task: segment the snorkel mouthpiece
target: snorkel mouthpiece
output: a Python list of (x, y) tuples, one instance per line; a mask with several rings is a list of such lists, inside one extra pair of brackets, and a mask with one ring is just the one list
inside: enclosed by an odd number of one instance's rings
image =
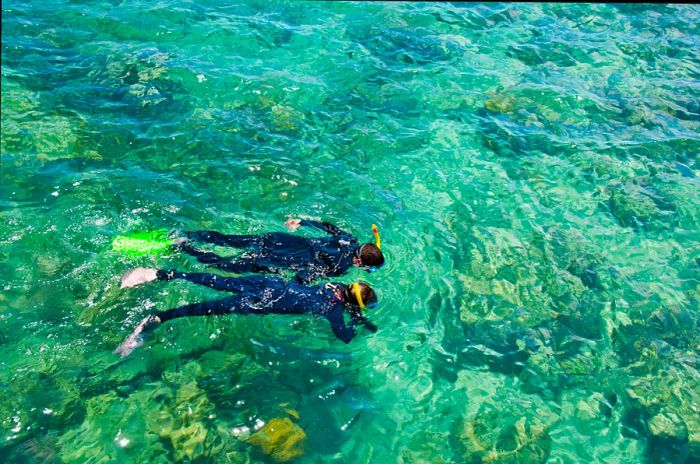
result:
[(375, 237), (376, 246), (381, 250), (381, 241), (377, 226), (375, 225), (377, 224), (372, 224), (372, 231)]
[(358, 303), (361, 309), (361, 310), (365, 310), (366, 308), (362, 298), (358, 283), (354, 283), (352, 286), (352, 289)]

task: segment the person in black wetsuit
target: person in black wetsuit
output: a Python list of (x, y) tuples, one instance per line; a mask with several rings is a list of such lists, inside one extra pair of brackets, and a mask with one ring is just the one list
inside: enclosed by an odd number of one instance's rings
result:
[(301, 237), (286, 233), (270, 233), (258, 235), (227, 235), (212, 231), (183, 232), (184, 236), (191, 241), (207, 243), (220, 246), (240, 248), (247, 250), (241, 257), (231, 258), (222, 257), (214, 253), (199, 250), (186, 240), (183, 239), (173, 247), (193, 256), (200, 262), (205, 263), (222, 270), (239, 274), (252, 272), (271, 273), (279, 273), (283, 269), (289, 269), (296, 273), (294, 279), (296, 283), (307, 284), (324, 277), (344, 275), (352, 266), (364, 267), (370, 272), (384, 263), (384, 257), (379, 247), (371, 243), (360, 244), (354, 236), (327, 222), (291, 219), (284, 224), (293, 231), (300, 226), (309, 226), (325, 232), (330, 236), (310, 238)]
[[(345, 343), (349, 343), (356, 334), (355, 325), (362, 324), (372, 332), (376, 332), (377, 327), (362, 315), (363, 308), (376, 304), (377, 298), (372, 288), (363, 283), (357, 283), (350, 286), (340, 283), (328, 283), (324, 285), (307, 286), (287, 281), (279, 276), (261, 276), (225, 277), (213, 274), (197, 273), (183, 273), (173, 270), (166, 271), (147, 268), (138, 268), (123, 274), (121, 288), (131, 287), (155, 280), (166, 280), (181, 279), (218, 290), (233, 292), (235, 295), (216, 300), (191, 304), (152, 314), (143, 319), (136, 329), (116, 351), (124, 357), (142, 343), (142, 334), (169, 320), (181, 317), (233, 314), (311, 314), (325, 317), (330, 323), (333, 333)], [(350, 315), (349, 323), (345, 321), (345, 313)]]

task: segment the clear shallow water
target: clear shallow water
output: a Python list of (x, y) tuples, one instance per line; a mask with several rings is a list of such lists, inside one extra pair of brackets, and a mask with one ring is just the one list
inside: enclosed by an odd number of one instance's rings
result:
[[(301, 462), (696, 462), (700, 457), (699, 372), (700, 165), (699, 9), (695, 6), (513, 4), (509, 5), (388, 4), (228, 2), (7, 2), (2, 3), (2, 157), (0, 191), (0, 389), (1, 459), (7, 462), (272, 462), (249, 432), (283, 419), (293, 441), (306, 435)], [(298, 216), (331, 221), (369, 241), (371, 223), (379, 224), (389, 264), (371, 276), (354, 271), (341, 280), (365, 279), (378, 288), (382, 302), (373, 317), (381, 331), (360, 334), (348, 347), (335, 340), (325, 321), (282, 317), (179, 320), (160, 328), (144, 347), (122, 362), (111, 352), (147, 312), (216, 297), (216, 292), (180, 283), (119, 291), (118, 275), (136, 265), (202, 269), (184, 256), (132, 259), (111, 252), (114, 235), (147, 228), (214, 229), (235, 234), (282, 230), (285, 218)], [(280, 457), (298, 454), (293, 450), (266, 451)]]

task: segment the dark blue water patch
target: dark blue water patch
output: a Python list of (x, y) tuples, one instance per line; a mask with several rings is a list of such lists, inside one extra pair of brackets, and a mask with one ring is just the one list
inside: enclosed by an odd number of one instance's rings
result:
[(546, 63), (550, 63), (560, 67), (568, 67), (577, 65), (579, 61), (575, 59), (567, 49), (569, 47), (558, 42), (550, 43), (545, 49), (539, 44), (518, 44), (510, 45), (505, 55), (517, 59), (529, 67), (536, 67)]
[(504, 115), (492, 115), (485, 109), (479, 117), (480, 127), (479, 136), (485, 146), (501, 157), (515, 159), (532, 156), (533, 151), (563, 158), (570, 158), (577, 154), (580, 149), (576, 144), (559, 141), (557, 137), (551, 137), (551, 131), (535, 127), (528, 127), (514, 122)]
[[(453, 56), (453, 52), (459, 51), (459, 47), (452, 45), (445, 49), (445, 42), (431, 34), (431, 31), (424, 29), (410, 32), (404, 29), (373, 26), (367, 31), (357, 31), (354, 35), (361, 32), (354, 40), (363, 45), (371, 52), (382, 60), (391, 68), (387, 69), (392, 71), (394, 65), (426, 65), (448, 60)], [(397, 70), (404, 66), (400, 66)]]
[(635, 13), (647, 13), (652, 11), (662, 13), (673, 13), (674, 9), (669, 5), (662, 4), (640, 3), (632, 4), (634, 3), (610, 3), (612, 7), (625, 15), (634, 16)]
[[(657, 162), (679, 162), (687, 165), (696, 163), (698, 150), (700, 150), (700, 140), (686, 137), (679, 137), (667, 136), (660, 139), (649, 138), (629, 141), (625, 143), (616, 143), (614, 139), (609, 143), (602, 146), (595, 147), (595, 151), (600, 154), (610, 156), (622, 160), (637, 160)], [(653, 167), (650, 163), (648, 167)]]
[(689, 100), (679, 101), (675, 100), (675, 105), (669, 107), (669, 113), (676, 118), (686, 121), (696, 122), (700, 122), (700, 103), (696, 100)]
[[(70, 384), (78, 388), (77, 414), (34, 418), (70, 439), (82, 424), (98, 431), (85, 448), (104, 446), (118, 454), (110, 428), (119, 418), (88, 419), (89, 398), (115, 391), (118, 404), (137, 406), (134, 398), (158, 388), (176, 388), (185, 369), (210, 401), (221, 429), (275, 417), (283, 401), (299, 410), (308, 438), (306, 459), (326, 461), (353, 442), (377, 460), (438, 456), (453, 462), (465, 462), (465, 408), (484, 406), (478, 426), (503, 436), (504, 447), (515, 447), (514, 416), (496, 414), (457, 382), (474, 373), (483, 373), (486, 389), (508, 382), (501, 406), (517, 403), (523, 390), (572, 410), (594, 390), (611, 404), (591, 407), (597, 425), (641, 439), (632, 445), (614, 434), (598, 434), (584, 449), (562, 439), (562, 429), (587, 426), (576, 416), (557, 426), (557, 440), (547, 439), (555, 456), (590, 461), (593, 450), (625, 449), (636, 460), (645, 446), (664, 448), (646, 431), (658, 408), (632, 405), (625, 391), (637, 379), (693, 378), (694, 371), (668, 371), (669, 366), (698, 365), (689, 348), (698, 345), (696, 316), (699, 258), (693, 254), (698, 142), (693, 125), (697, 118), (694, 8), (648, 7), (627, 13), (606, 5), (330, 4), (189, 2), (156, 4), (16, 3), (17, 19), (3, 14), (3, 47), (21, 44), (3, 64), (3, 79), (12, 78), (13, 116), (3, 122), (3, 186), (12, 223), (0, 227), (9, 240), (2, 252), (13, 287), (0, 303), (9, 305), (6, 372), (43, 365), (22, 350), (43, 343), (29, 336), (54, 334), (32, 323), (43, 320), (69, 328), (57, 338), (82, 349), (74, 362), (87, 367), (77, 372), (63, 362), (45, 382), (52, 390), (39, 398), (59, 405)], [(190, 297), (178, 289), (144, 288), (129, 294), (106, 290), (123, 269), (140, 264), (109, 253), (110, 237), (134, 226), (209, 226), (227, 230), (262, 230), (299, 213), (355, 225), (381, 218), (395, 266), (373, 275), (386, 300), (386, 330), (357, 340), (341, 357), (327, 339), (311, 350), (317, 334), (308, 326), (290, 332), (274, 322), (194, 321), (163, 328), (134, 357), (113, 368), (105, 361), (148, 305)], [(418, 406), (410, 386), (385, 379), (380, 360), (396, 358), (409, 377), (426, 375), (432, 384)], [(20, 435), (13, 450), (55, 448), (59, 438), (37, 428), (36, 435)], [(173, 460), (173, 446), (137, 427), (144, 448), (164, 446)], [(13, 408), (18, 395), (12, 391), (0, 407), (4, 419), (27, 408)], [(0, 451), (7, 462), (42, 461), (41, 455), (8, 454)], [(299, 183), (284, 200), (280, 196), (280, 176)], [(494, 271), (471, 289), (480, 262)], [(645, 413), (623, 425), (618, 418), (637, 407)], [(426, 326), (426, 332), (402, 333), (403, 323)], [(409, 286), (416, 295), (411, 306), (401, 300)], [(337, 357), (339, 369), (315, 368)], [(274, 108), (292, 116), (288, 123), (272, 114)], [(228, 355), (238, 355), (239, 364), (226, 365)], [(553, 224), (572, 235), (555, 236)], [(388, 441), (367, 430), (391, 433)], [(526, 253), (509, 243), (526, 242)], [(28, 377), (32, 389), (44, 379)], [(168, 257), (180, 267), (193, 263)], [(204, 451), (198, 460), (217, 459)], [(490, 294), (490, 284), (505, 284)]]

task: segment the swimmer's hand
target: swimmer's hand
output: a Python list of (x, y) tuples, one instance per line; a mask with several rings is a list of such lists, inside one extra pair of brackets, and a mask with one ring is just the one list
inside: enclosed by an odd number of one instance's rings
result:
[(373, 333), (376, 333), (378, 329), (378, 327), (373, 323), (368, 320), (364, 319), (366, 320), (363, 320), (363, 324), (365, 327), (366, 328)]
[(288, 227), (291, 232), (295, 231), (300, 225), (301, 220), (297, 219), (289, 219), (283, 224), (287, 227)]
[(353, 318), (357, 322), (355, 323), (360, 323), (367, 329), (373, 333), (377, 333), (378, 327), (368, 319), (361, 315), (358, 315)]
[(135, 349), (143, 344), (145, 332), (149, 331), (158, 325), (161, 321), (156, 315), (149, 315), (148, 317), (144, 318), (134, 331), (114, 352), (118, 354), (122, 357), (125, 357), (135, 350)]
[(153, 281), (157, 279), (157, 270), (150, 268), (138, 268), (128, 271), (122, 275), (121, 280), (121, 288), (128, 288), (133, 287), (149, 282)]

